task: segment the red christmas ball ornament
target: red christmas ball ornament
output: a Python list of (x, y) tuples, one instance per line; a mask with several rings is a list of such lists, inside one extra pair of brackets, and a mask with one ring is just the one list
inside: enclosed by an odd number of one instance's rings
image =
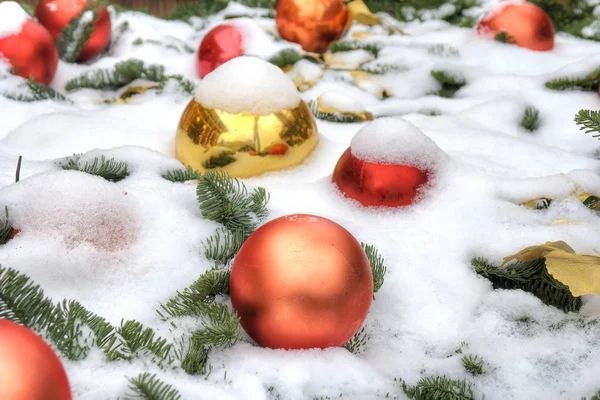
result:
[[(88, 0), (41, 0), (35, 10), (35, 16), (42, 25), (46, 27), (55, 40), (59, 37), (63, 29), (67, 26), (71, 19), (79, 17), (86, 7)], [(101, 54), (108, 45), (111, 37), (111, 24), (110, 15), (105, 8), (97, 8), (98, 17), (93, 32), (90, 37), (86, 42), (79, 56), (78, 61), (87, 61)]]
[(242, 35), (241, 31), (235, 26), (231, 24), (224, 24), (216, 27), (207, 34), (202, 41), (198, 51), (198, 59), (197, 68), (199, 76), (203, 78), (221, 65), (234, 58), (244, 54)]
[(71, 391), (66, 373), (59, 359), (50, 346), (39, 336), (29, 329), (6, 319), (0, 319), (0, 398), (15, 400), (72, 400)]
[(421, 191), (429, 182), (431, 175), (437, 167), (442, 153), (435, 143), (415, 126), (404, 120), (391, 118), (381, 118), (367, 125), (358, 132), (353, 139), (350, 147), (343, 153), (334, 170), (332, 180), (346, 197), (356, 200), (364, 206), (378, 206), (397, 207), (411, 205), (416, 201)]
[(0, 2), (0, 57), (9, 63), (16, 74), (27, 79), (31, 76), (37, 82), (49, 85), (53, 79), (57, 69), (59, 56), (53, 39), (47, 30), (42, 26), (29, 18), (23, 9), (16, 2)]
[(506, 33), (510, 42), (524, 48), (539, 51), (547, 51), (553, 49), (555, 32), (552, 22), (548, 15), (538, 5), (521, 0), (514, 0), (499, 4), (482, 19), (477, 28), (477, 33), (485, 37), (494, 37), (502, 32)]
[(244, 243), (234, 261), (230, 281), (230, 291), (232, 304), (239, 316), (242, 327), (259, 345), (270, 348), (295, 349), (322, 348), (344, 345), (358, 330), (367, 316), (373, 297), (373, 280), (369, 262), (358, 241), (345, 228), (330, 220), (315, 215), (295, 214), (274, 219), (257, 229)]
[(349, 11), (342, 0), (280, 0), (277, 7), (275, 20), (280, 35), (284, 40), (300, 44), (305, 51), (319, 53), (326, 53), (331, 42), (339, 39), (345, 32), (349, 17)]

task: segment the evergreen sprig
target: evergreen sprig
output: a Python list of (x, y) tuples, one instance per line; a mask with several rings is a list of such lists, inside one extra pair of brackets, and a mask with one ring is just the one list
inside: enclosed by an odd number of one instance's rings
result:
[(591, 137), (600, 138), (600, 111), (584, 110), (580, 110), (574, 119), (575, 123), (580, 126), (580, 130), (584, 130), (586, 134), (593, 133)]
[(205, 242), (205, 257), (209, 260), (215, 261), (219, 265), (227, 265), (235, 256), (239, 251), (245, 240), (246, 236), (243, 231), (232, 231), (225, 228), (218, 229), (214, 234), (208, 237)]
[(133, 400), (137, 399), (148, 400), (180, 400), (181, 396), (177, 389), (176, 389), (171, 385), (164, 382), (157, 378), (155, 374), (141, 373), (137, 377), (129, 378), (130, 385), (129, 386), (130, 392), (125, 395), (125, 400)]
[[(187, 3), (176, 8), (169, 17), (170, 20), (181, 20), (187, 22), (194, 17), (201, 18), (205, 18), (215, 14), (223, 10), (228, 4), (230, 0), (215, 0), (209, 1), (199, 0), (192, 3)], [(250, 7), (272, 8), (273, 4), (272, 0), (238, 0), (237, 2)]]
[(146, 65), (143, 61), (136, 59), (130, 59), (118, 63), (114, 65), (113, 69), (103, 69), (87, 72), (79, 76), (68, 81), (65, 87), (67, 91), (83, 88), (116, 90), (138, 79), (142, 79), (154, 82), (161, 82), (165, 77), (164, 66), (156, 64)]
[(63, 95), (63, 94), (43, 84), (36, 82), (32, 76), (24, 83), (29, 93), (25, 94), (19, 93), (7, 93), (9, 92), (2, 93), (2, 96), (16, 101), (27, 102), (32, 102), (46, 100), (54, 100), (72, 102)]
[(445, 44), (435, 44), (431, 45), (427, 45), (426, 48), (429, 54), (436, 55), (441, 57), (445, 57), (454, 58), (460, 56), (460, 50), (455, 47)]
[(5, 218), (4, 220), (0, 219), (0, 245), (2, 245), (8, 242), (11, 238), (14, 232), (14, 228), (10, 225), (9, 220), (9, 215), (8, 208), (9, 207), (5, 206)]
[(197, 188), (198, 204), (204, 218), (221, 223), (227, 228), (233, 231), (241, 231), (248, 236), (268, 214), (267, 204), (269, 200), (269, 195), (264, 188), (256, 188), (249, 194), (244, 184), (237, 180), (230, 177), (226, 172), (219, 170), (209, 170), (200, 179)]
[(370, 338), (370, 337), (363, 326), (344, 346), (347, 350), (354, 354), (358, 354), (364, 351), (367, 344)]
[(160, 80), (159, 85), (157, 89), (157, 93), (160, 94), (164, 92), (164, 91), (171, 82), (175, 82), (176, 85), (187, 94), (193, 94), (195, 90), (196, 85), (191, 81), (187, 79), (182, 75), (177, 74), (173, 75), (169, 75)]
[(367, 43), (359, 41), (351, 40), (345, 40), (343, 41), (336, 41), (332, 43), (329, 47), (329, 51), (332, 53), (348, 51), (357, 50), (364, 50), (369, 52), (375, 57), (379, 56), (378, 55), (381, 47), (376, 44), (372, 43)]
[(499, 42), (507, 44), (516, 44), (516, 41), (513, 36), (509, 35), (506, 31), (500, 31), (499, 33), (495, 35), (494, 39)]
[(166, 173), (162, 175), (163, 178), (175, 183), (176, 182), (184, 182), (192, 180), (197, 180), (201, 177), (201, 173), (199, 171), (195, 170), (189, 165), (186, 170), (170, 170), (166, 172)]
[(586, 36), (582, 33), (584, 28), (592, 26), (592, 24), (597, 23), (597, 16), (594, 12), (596, 3), (585, 0), (531, 0), (531, 2), (542, 8), (548, 15), (552, 21), (556, 30), (565, 32), (577, 37), (600, 41), (600, 28), (590, 36)]
[[(599, 390), (592, 395), (589, 400), (600, 400), (600, 390)], [(587, 397), (582, 397), (581, 400), (587, 400)]]
[(318, 110), (318, 104), (315, 100), (310, 100), (308, 104), (310, 110), (316, 118), (327, 121), (331, 122), (340, 123), (350, 123), (361, 122), (362, 120), (352, 115), (348, 115), (336, 112), (331, 113), (327, 112), (322, 112)]
[(553, 306), (560, 309), (565, 312), (578, 312), (582, 305), (582, 301), (580, 297), (574, 297), (569, 290), (567, 286), (554, 279), (547, 271), (544, 258), (526, 262), (515, 262), (499, 268), (492, 265), (486, 260), (482, 258), (474, 258), (471, 262), (474, 267), (476, 272), (490, 280), (495, 289), (519, 289), (531, 293), (537, 297), (545, 304)]
[(384, 283), (385, 279), (385, 275), (387, 271), (387, 268), (384, 263), (384, 260), (379, 253), (379, 252), (374, 246), (364, 243), (360, 243), (370, 263), (371, 268), (373, 277), (373, 285), (374, 293), (378, 292)]
[(392, 72), (400, 72), (405, 71), (408, 69), (401, 66), (390, 64), (380, 64), (376, 65), (363, 65), (356, 70), (360, 71), (375, 75), (381, 75), (386, 74)]
[(484, 367), (483, 369), (484, 361), (477, 355), (473, 356), (469, 355), (466, 355), (461, 358), (461, 361), (465, 369), (475, 376), (484, 374), (485, 372)]
[(120, 326), (116, 330), (122, 340), (122, 344), (120, 352), (125, 356), (121, 358), (129, 359), (138, 358), (142, 356), (149, 355), (152, 357), (152, 361), (161, 364), (165, 362), (169, 364), (174, 360), (173, 355), (173, 345), (168, 343), (166, 339), (157, 336), (151, 328), (146, 328), (140, 323), (134, 320), (129, 320), (124, 322), (122, 321)]
[(82, 166), (77, 157), (69, 159), (66, 164), (59, 164), (63, 170), (71, 170), (83, 172), (93, 175), (99, 176), (111, 182), (117, 182), (126, 178), (129, 174), (129, 168), (127, 162), (117, 162), (112, 158), (108, 161), (103, 155), (101, 158), (95, 157), (91, 164), (87, 162)]
[(436, 94), (442, 97), (449, 98), (454, 97), (455, 93), (459, 90), (466, 85), (466, 81), (464, 77), (457, 73), (447, 71), (439, 70), (432, 70), (430, 74), (437, 81), (441, 84), (441, 88)]
[[(84, 46), (87, 41), (91, 36), (98, 18), (98, 12), (86, 6), (82, 12), (78, 16), (71, 19), (61, 32), (56, 41), (57, 49), (60, 57), (63, 61), (71, 63), (76, 61), (79, 57)], [(89, 13), (91, 13), (91, 18), (89, 18)]]
[(464, 380), (457, 380), (449, 378), (445, 376), (425, 377), (420, 379), (415, 386), (409, 386), (401, 379), (402, 388), (407, 397), (412, 400), (475, 400), (475, 396), (473, 391), (471, 382)]
[(300, 60), (304, 58), (297, 50), (293, 49), (284, 49), (270, 57), (268, 61), (273, 64), (280, 68), (296, 64)]
[(171, 49), (175, 50), (179, 53), (185, 52), (190, 54), (194, 53), (194, 49), (186, 43), (178, 38), (172, 37), (167, 37), (166, 41), (162, 41), (154, 39), (144, 39), (140, 37), (133, 41), (132, 44), (136, 46), (139, 46), (144, 44), (148, 44), (162, 47), (167, 49)]
[(520, 125), (525, 129), (529, 131), (533, 131), (537, 128), (539, 121), (539, 110), (532, 106), (528, 106), (525, 110)]
[(558, 77), (546, 82), (545, 87), (552, 90), (562, 91), (563, 90), (572, 90), (591, 91), (596, 89), (600, 80), (600, 66), (584, 77)]

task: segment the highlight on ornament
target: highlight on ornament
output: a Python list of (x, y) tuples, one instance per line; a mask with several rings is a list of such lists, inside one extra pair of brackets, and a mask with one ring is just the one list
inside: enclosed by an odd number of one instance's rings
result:
[(243, 178), (255, 176), (271, 171), (281, 170), (299, 165), (312, 153), (318, 142), (318, 134), (314, 118), (308, 107), (302, 100), (292, 80), (277, 67), (256, 57), (240, 56), (227, 62), (205, 77), (197, 87), (195, 95), (182, 114), (176, 134), (176, 156), (183, 164), (201, 172), (217, 168), (226, 171), (230, 176)]
[(373, 278), (369, 261), (359, 242), (345, 228), (330, 220), (319, 216), (303, 214), (293, 214), (274, 219), (257, 229), (242, 246), (234, 261), (230, 278), (230, 292), (232, 304), (239, 316), (242, 327), (259, 345), (270, 348), (295, 349), (324, 348), (342, 346), (355, 335), (367, 317), (373, 298)]
[(41, 0), (38, 4), (35, 10), (35, 16), (40, 23), (48, 29), (54, 40), (58, 40), (64, 30), (71, 22), (75, 18), (79, 18), (80, 23), (94, 23), (93, 29), (89, 37), (85, 42), (79, 54), (76, 59), (78, 61), (88, 61), (100, 55), (106, 48), (110, 42), (111, 36), (111, 21), (109, 11), (104, 7), (99, 5), (88, 11), (88, 7), (94, 5), (95, 1), (81, 0)]
[(300, 44), (305, 51), (317, 53), (325, 53), (332, 42), (342, 37), (351, 19), (347, 8), (342, 0), (280, 0), (277, 7), (275, 19), (278, 31), (281, 37), (288, 41)]
[(431, 139), (415, 126), (407, 121), (397, 118), (381, 118), (370, 123), (361, 129), (353, 138), (350, 146), (339, 159), (332, 175), (332, 181), (346, 197), (357, 201), (364, 206), (378, 206), (397, 207), (410, 205), (416, 202), (426, 186), (430, 183), (432, 177), (438, 171), (445, 154)]
[(509, 0), (501, 3), (495, 6), (480, 22), (477, 27), (477, 33), (483, 37), (494, 38), (498, 40), (525, 48), (538, 51), (545, 51), (552, 50), (554, 46), (554, 39), (555, 33), (552, 21), (548, 15), (538, 6), (524, 0)]
[(0, 58), (6, 60), (16, 74), (26, 79), (32, 77), (36, 82), (48, 85), (52, 82), (57, 70), (59, 57), (56, 46), (52, 37), (46, 28), (30, 18), (18, 3), (11, 1), (0, 2)]
[(9, 320), (0, 318), (0, 399), (39, 399), (68, 400), (72, 398), (68, 378), (64, 368), (58, 357), (50, 346), (32, 330)]

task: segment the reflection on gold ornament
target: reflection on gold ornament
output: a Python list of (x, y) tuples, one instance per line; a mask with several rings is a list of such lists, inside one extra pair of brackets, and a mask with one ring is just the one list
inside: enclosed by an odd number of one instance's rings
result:
[(205, 108), (193, 98), (186, 108), (180, 120), (176, 138), (176, 158), (185, 165), (202, 172), (216, 168), (226, 171), (230, 176), (241, 178), (256, 176), (269, 171), (276, 171), (299, 165), (312, 153), (318, 142), (318, 134), (314, 118), (305, 103), (301, 101), (296, 108), (282, 110), (266, 115), (255, 115), (244, 113), (233, 114), (217, 109)]

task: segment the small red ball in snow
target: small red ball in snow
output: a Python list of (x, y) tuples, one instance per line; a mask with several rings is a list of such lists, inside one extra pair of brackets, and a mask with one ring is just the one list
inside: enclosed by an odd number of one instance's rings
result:
[(223, 64), (232, 59), (244, 54), (242, 39), (242, 34), (238, 28), (230, 24), (224, 24), (216, 27), (209, 32), (203, 39), (199, 48), (197, 57), (198, 59), (197, 67), (199, 76), (203, 78), (208, 74)]

